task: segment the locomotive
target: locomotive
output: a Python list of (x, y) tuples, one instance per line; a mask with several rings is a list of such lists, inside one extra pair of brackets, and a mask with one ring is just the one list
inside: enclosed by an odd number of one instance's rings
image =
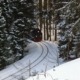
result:
[(30, 39), (34, 41), (34, 42), (38, 42), (42, 41), (42, 33), (40, 29), (38, 28), (33, 28), (29, 30), (29, 35), (30, 33), (29, 38)]

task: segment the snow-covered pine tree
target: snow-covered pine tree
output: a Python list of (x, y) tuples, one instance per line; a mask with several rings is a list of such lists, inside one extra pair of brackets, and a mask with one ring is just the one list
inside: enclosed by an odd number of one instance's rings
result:
[[(0, 6), (2, 10), (2, 11), (0, 19), (0, 23), (1, 23), (0, 25), (2, 29), (2, 30), (0, 29), (0, 34), (1, 32), (0, 36), (1, 40), (0, 38), (1, 41), (2, 39), (2, 43), (0, 40), (0, 43), (2, 47), (0, 47), (0, 52), (1, 50), (3, 58), (5, 56), (6, 56), (5, 58), (7, 62), (7, 64), (9, 64), (13, 62), (17, 59), (19, 59), (23, 57), (24, 49), (25, 46), (26, 48), (27, 42), (26, 42), (28, 38), (27, 34), (28, 36), (28, 29), (34, 27), (35, 23), (34, 16), (34, 11), (33, 13), (34, 9), (34, 4), (33, 0), (3, 0), (0, 2)], [(2, 28), (2, 25), (5, 25), (5, 29), (4, 27)], [(5, 51), (3, 50), (5, 47)], [(5, 35), (7, 37), (4, 37)], [(2, 35), (3, 37), (1, 37)], [(3, 35), (4, 33), (4, 36)]]
[[(73, 32), (73, 38), (72, 43), (73, 47), (72, 45), (72, 52), (71, 50), (72, 55), (76, 56), (75, 57), (75, 58), (79, 57), (80, 54), (79, 51), (80, 40), (78, 40), (80, 36), (79, 34), (80, 32), (80, 26), (79, 28), (80, 24), (80, 3), (78, 2), (77, 1), (78, 5), (76, 8), (76, 16), (75, 20), (76, 20), (74, 24), (73, 25), (72, 34)], [(74, 40), (76, 37), (76, 41)], [(75, 28), (75, 33), (74, 31)], [(76, 43), (78, 44), (75, 44)], [(71, 56), (71, 55), (70, 54), (70, 56)]]
[[(26, 33), (28, 33), (27, 29), (28, 30), (33, 27), (34, 27), (34, 21), (35, 23), (34, 16), (34, 11), (33, 13), (34, 9), (34, 5), (32, 4), (34, 4), (33, 0), (29, 1), (30, 0), (24, 0), (20, 2), (21, 1), (17, 0), (17, 2), (14, 1), (15, 4), (13, 5), (15, 5), (17, 9), (16, 8), (17, 12), (17, 20), (16, 18), (11, 27), (11, 33), (12, 31), (15, 36), (14, 41), (16, 37), (16, 46), (18, 46), (14, 48), (17, 48), (14, 50), (19, 51), (17, 52), (21, 54), (21, 58), (20, 56), (21, 59), (23, 57), (24, 49), (25, 45), (26, 46), (25, 42), (26, 44), (25, 40), (26, 42), (29, 34)], [(18, 6), (17, 4), (18, 2)]]
[(72, 43), (73, 37), (72, 30), (73, 26), (72, 26), (76, 21), (79, 17), (78, 13), (77, 12), (77, 8), (79, 4), (78, 3), (74, 1), (69, 1), (71, 2), (68, 2), (65, 6), (61, 8), (56, 10), (57, 13), (59, 17), (57, 24), (56, 22), (58, 29), (59, 27), (60, 32), (59, 33), (59, 38), (60, 36), (59, 41), (60, 57), (61, 56), (66, 59), (69, 59), (70, 58), (70, 54), (72, 50)]
[(6, 25), (6, 21), (4, 17), (2, 16), (0, 16), (0, 69), (4, 67), (6, 64), (6, 60), (4, 55), (6, 55), (3, 53), (6, 53), (6, 45), (5, 47), (6, 39), (6, 33), (5, 35), (6, 30), (5, 25)]
[(80, 57), (80, 33), (79, 32), (75, 34), (77, 35), (75, 35), (73, 41), (75, 42), (73, 43), (74, 45), (72, 52), (72, 55), (76, 56), (74, 57), (76, 58)]
[(71, 52), (73, 56), (74, 54), (75, 58), (80, 57), (80, 18), (79, 18), (74, 25), (73, 30), (72, 31), (74, 36), (73, 37), (73, 44), (74, 46), (72, 48), (72, 52)]

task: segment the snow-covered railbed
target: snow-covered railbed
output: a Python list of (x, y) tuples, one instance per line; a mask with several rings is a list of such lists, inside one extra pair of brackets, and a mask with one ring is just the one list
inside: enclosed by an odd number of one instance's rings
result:
[(65, 63), (59, 66), (47, 71), (44, 73), (45, 72), (41, 73), (40, 73), (33, 77), (31, 77), (25, 80), (80, 80), (80, 68), (79, 70), (80, 66), (80, 58), (77, 59), (66, 63)]
[[(53, 66), (57, 65), (57, 60), (56, 62), (57, 58), (57, 55), (54, 54), (58, 54), (58, 52), (57, 45), (50, 42), (42, 42), (38, 43), (32, 42), (34, 43), (30, 43), (28, 46), (28, 48), (29, 52), (26, 54), (29, 54), (22, 59), (9, 66), (5, 69), (1, 71), (0, 72), (0, 80), (16, 80), (20, 78), (22, 76), (26, 78), (28, 78), (31, 73), (32, 76), (34, 72), (41, 72), (45, 71), (45, 67), (47, 71), (48, 70), (52, 68), (53, 68)], [(49, 62), (50, 58), (52, 62), (52, 58), (53, 58), (53, 62), (55, 63)], [(50, 47), (51, 45), (51, 49)]]

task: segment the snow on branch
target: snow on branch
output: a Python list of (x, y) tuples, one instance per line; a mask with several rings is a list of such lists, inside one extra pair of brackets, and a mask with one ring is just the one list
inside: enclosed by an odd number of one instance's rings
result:
[(73, 27), (75, 27), (79, 22), (80, 24), (80, 18), (74, 23)]
[(80, 8), (80, 4), (76, 7), (79, 8)]
[(70, 2), (59, 2), (54, 4), (58, 5), (60, 3), (64, 4), (68, 4)]
[(54, 11), (56, 12), (60, 11), (64, 9), (68, 6), (73, 3), (76, 3), (73, 1), (68, 2), (65, 6), (64, 6)]

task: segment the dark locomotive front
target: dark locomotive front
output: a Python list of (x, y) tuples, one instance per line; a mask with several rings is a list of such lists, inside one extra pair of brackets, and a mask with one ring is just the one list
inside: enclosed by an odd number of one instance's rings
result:
[(33, 36), (32, 40), (36, 42), (38, 42), (42, 41), (42, 33), (40, 29), (36, 28), (35, 29), (31, 29), (30, 31), (32, 38)]
[(28, 36), (27, 34), (28, 38), (29, 39), (35, 41), (33, 42), (38, 42), (42, 41), (42, 33), (40, 29), (38, 28), (32, 28), (28, 30)]

